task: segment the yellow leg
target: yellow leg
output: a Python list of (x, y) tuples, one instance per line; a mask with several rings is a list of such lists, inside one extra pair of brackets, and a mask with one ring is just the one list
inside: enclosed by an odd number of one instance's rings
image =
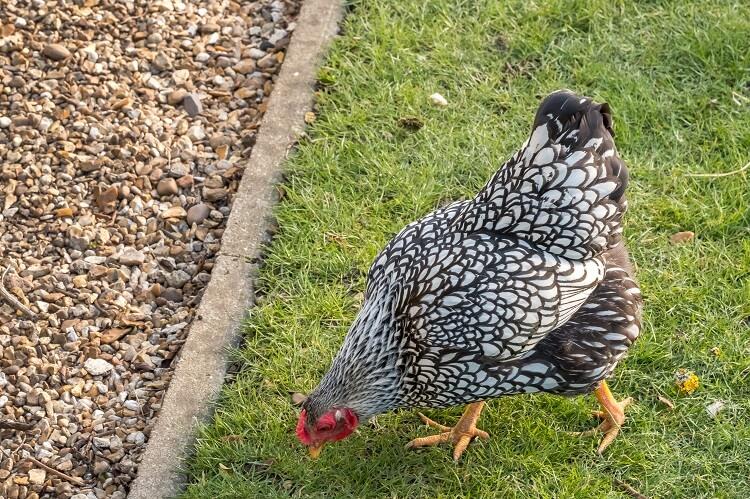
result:
[(605, 420), (596, 428), (588, 431), (575, 433), (574, 434), (583, 436), (592, 435), (598, 432), (605, 433), (596, 452), (601, 455), (604, 451), (614, 440), (618, 434), (625, 420), (624, 409), (632, 403), (632, 398), (628, 397), (621, 402), (617, 401), (612, 394), (606, 382), (602, 381), (598, 388), (594, 392), (597, 399), (604, 410), (602, 411), (595, 411), (594, 415)]
[(486, 432), (476, 428), (476, 423), (484, 406), (484, 402), (477, 402), (468, 405), (464, 413), (455, 426), (452, 428), (442, 425), (434, 421), (420, 413), (419, 416), (428, 426), (441, 430), (442, 433), (426, 437), (418, 438), (414, 439), (407, 444), (406, 448), (416, 448), (435, 445), (445, 442), (450, 442), (454, 443), (453, 460), (458, 461), (472, 439), (478, 437), (486, 440), (490, 437)]

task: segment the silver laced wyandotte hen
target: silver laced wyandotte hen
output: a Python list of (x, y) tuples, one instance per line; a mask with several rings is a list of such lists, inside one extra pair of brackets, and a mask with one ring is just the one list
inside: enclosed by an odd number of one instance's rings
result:
[(388, 410), (413, 407), (446, 407), (468, 403), (462, 418), (450, 429), (420, 414), (424, 422), (441, 433), (410, 441), (412, 448), (452, 442), (454, 459), (458, 460), (473, 437), (489, 438), (476, 424), (485, 400), (513, 394), (541, 392), (570, 395), (594, 392), (603, 410), (596, 413), (604, 421), (595, 429), (583, 434), (603, 433), (599, 454), (613, 442), (625, 420), (624, 410), (631, 400), (616, 401), (605, 381), (639, 335), (642, 300), (622, 238), (622, 228), (628, 172), (615, 147), (611, 107), (563, 90), (547, 96), (538, 107), (530, 137), (515, 155), (505, 163), (474, 198), (445, 206), (406, 226), (384, 248), (370, 268), (364, 302), (327, 374), (304, 402), (297, 426), (297, 436), (315, 458), (326, 443), (348, 437), (360, 423)]

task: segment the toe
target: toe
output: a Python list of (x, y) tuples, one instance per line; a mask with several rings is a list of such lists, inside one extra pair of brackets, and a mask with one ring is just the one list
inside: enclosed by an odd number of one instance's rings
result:
[(601, 441), (597, 450), (597, 454), (602, 455), (606, 449), (615, 439), (620, 431), (619, 427), (615, 427), (604, 435), (603, 439)]
[(484, 431), (479, 429), (475, 429), (474, 432), (474, 436), (475, 436), (483, 440), (487, 440), (489, 439), (489, 435), (488, 433)]
[(439, 434), (425, 437), (416, 438), (406, 444), (406, 448), (416, 448), (435, 445), (452, 440), (451, 439), (451, 434), (447, 432)]
[(439, 423), (438, 423), (421, 413), (417, 413), (422, 421), (428, 426), (438, 429), (442, 431), (449, 431), (452, 429)]
[(453, 451), (453, 457), (454, 461), (459, 461), (462, 455), (467, 448), (471, 440), (471, 436), (467, 435), (463, 435), (458, 438)]
[(607, 414), (605, 411), (595, 410), (593, 411), (591, 411), (591, 415), (594, 417), (601, 419), (602, 419), (606, 418)]

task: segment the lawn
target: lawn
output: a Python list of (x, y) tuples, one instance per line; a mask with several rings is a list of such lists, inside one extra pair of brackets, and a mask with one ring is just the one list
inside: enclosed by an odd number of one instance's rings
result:
[[(690, 175), (734, 171), (750, 160), (750, 3), (706, 0), (702, 2), (546, 1), (367, 0), (351, 4), (342, 32), (320, 73), (317, 119), (287, 166), (285, 195), (276, 212), (279, 228), (260, 273), (258, 305), (247, 322), (243, 347), (236, 354), (238, 369), (226, 385), (213, 422), (202, 430), (194, 457), (188, 465), (190, 484), (184, 498), (279, 497), (628, 497), (623, 481), (648, 497), (750, 497), (750, 172), (715, 178)], [(472, 195), (526, 137), (540, 96), (564, 86), (612, 104), (619, 150), (632, 171), (625, 231), (645, 298), (644, 334), (610, 382), (615, 395), (635, 397), (624, 431), (603, 457), (595, 455), (597, 438), (568, 436), (564, 431), (589, 429), (593, 397), (518, 396), (492, 401), (479, 422), (492, 440), (473, 443), (459, 464), (454, 464), (447, 446), (414, 452), (403, 448), (411, 438), (431, 433), (412, 410), (383, 415), (350, 439), (327, 447), (318, 461), (310, 461), (293, 434), (298, 412), (288, 393), (310, 391), (325, 372), (361, 302), (366, 269), (380, 248), (404, 225), (447, 201)], [(697, 373), (701, 386), (691, 395), (677, 393), (673, 374), (681, 367)], [(441, 422), (454, 422), (462, 408), (426, 413)], [(687, 230), (696, 232), (692, 243), (670, 244), (669, 235)], [(448, 101), (448, 107), (432, 106), (428, 95), (439, 91)], [(705, 407), (720, 399), (725, 409), (712, 419)], [(674, 401), (673, 411), (659, 400), (660, 395)]]

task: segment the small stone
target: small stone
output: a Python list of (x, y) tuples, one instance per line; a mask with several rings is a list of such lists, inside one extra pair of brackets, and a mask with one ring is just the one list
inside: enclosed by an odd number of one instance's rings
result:
[(187, 95), (187, 91), (181, 88), (173, 91), (168, 94), (167, 98), (167, 102), (171, 105), (176, 106), (183, 102), (186, 95)]
[(183, 85), (190, 80), (190, 72), (186, 69), (182, 69), (174, 71), (172, 77), (176, 85)]
[(72, 281), (74, 287), (79, 288), (85, 288), (88, 283), (87, 277), (84, 275), (78, 275), (74, 277), (73, 276)]
[(92, 440), (95, 447), (97, 447), (101, 449), (108, 448), (109, 448), (110, 444), (110, 440), (106, 438), (98, 437), (94, 437)]
[(248, 58), (249, 59), (244, 59), (237, 64), (232, 67), (237, 73), (244, 74), (252, 73), (255, 69), (256, 64), (254, 59)]
[(209, 206), (203, 203), (200, 203), (195, 205), (188, 209), (187, 214), (186, 222), (190, 225), (194, 224), (201, 224), (209, 215), (211, 210)]
[(132, 248), (128, 248), (120, 255), (119, 259), (120, 263), (124, 265), (131, 266), (139, 265), (143, 264), (145, 260), (145, 256), (143, 252), (136, 250)]
[(179, 192), (178, 188), (177, 183), (174, 178), (170, 177), (165, 177), (159, 181), (156, 188), (157, 192), (160, 196), (171, 196), (176, 194)]
[(110, 442), (109, 447), (111, 450), (115, 450), (121, 449), (123, 445), (121, 439), (116, 435), (114, 435), (110, 437)]
[(194, 125), (188, 130), (187, 135), (192, 142), (198, 142), (203, 140), (206, 136), (204, 129), (199, 125)]
[(123, 407), (124, 407), (129, 410), (136, 412), (140, 410), (140, 405), (137, 401), (133, 400), (127, 400), (123, 403)]
[(205, 199), (210, 202), (214, 202), (219, 201), (225, 199), (228, 195), (227, 189), (223, 188), (203, 188), (203, 194)]
[(152, 64), (157, 71), (164, 71), (172, 68), (172, 63), (168, 56), (163, 52), (158, 52), (153, 61)]
[(110, 465), (108, 461), (104, 460), (100, 460), (95, 463), (94, 468), (94, 474), (96, 475), (100, 475), (104, 473), (107, 473), (110, 469)]
[(259, 59), (264, 57), (265, 55), (266, 57), (266, 52), (257, 48), (252, 48), (248, 51), (248, 55), (252, 58), (255, 59)]
[(222, 145), (228, 145), (232, 143), (232, 139), (222, 134), (213, 134), (209, 140), (209, 145), (214, 149)]
[(166, 281), (169, 286), (176, 288), (182, 288), (186, 283), (190, 281), (191, 277), (188, 273), (182, 270), (178, 270), (171, 273), (166, 276)]
[(174, 288), (167, 288), (161, 293), (160, 297), (169, 302), (177, 303), (182, 302), (183, 298), (182, 290)]
[(274, 67), (278, 62), (273, 53), (269, 53), (256, 62), (258, 67), (264, 69), (268, 69)]
[(280, 41), (284, 40), (288, 35), (287, 31), (283, 29), (275, 29), (271, 36), (268, 38), (268, 42), (276, 46), (278, 45)]
[(42, 469), (32, 469), (28, 471), (29, 481), (34, 484), (43, 484), (46, 478), (46, 471)]
[(182, 207), (178, 206), (173, 206), (161, 213), (161, 217), (165, 219), (174, 218), (182, 218), (186, 216), (186, 212)]
[(248, 99), (256, 95), (256, 90), (251, 89), (247, 87), (240, 87), (240, 88), (236, 90), (234, 94), (236, 98), (241, 99)]
[(184, 108), (189, 116), (193, 117), (201, 114), (203, 110), (202, 105), (200, 99), (195, 93), (190, 93), (185, 95), (182, 102)]
[(183, 189), (191, 187), (194, 183), (194, 179), (192, 175), (188, 174), (178, 177), (177, 182), (178, 186)]
[(216, 32), (217, 32), (221, 29), (219, 25), (213, 22), (207, 22), (201, 26), (199, 30), (201, 34), (210, 34)]
[(68, 207), (62, 207), (64, 208), (60, 208), (55, 211), (55, 216), (59, 218), (61, 218), (72, 217), (73, 213), (72, 208)]
[(126, 440), (127, 441), (131, 443), (133, 443), (137, 445), (141, 445), (146, 442), (145, 441), (145, 434), (142, 432), (138, 431), (127, 435)]
[(0, 116), (0, 128), (7, 128), (12, 124), (12, 120), (6, 116), (2, 116), (1, 118)]
[(128, 333), (131, 329), (119, 328), (113, 328), (105, 331), (102, 335), (100, 339), (101, 343), (105, 344), (109, 344), (120, 339)]
[(42, 54), (48, 58), (55, 61), (61, 61), (66, 59), (71, 56), (71, 52), (64, 46), (60, 44), (48, 44), (42, 49)]
[(85, 361), (84, 367), (89, 374), (93, 376), (96, 376), (105, 374), (112, 370), (114, 366), (105, 360), (103, 359), (94, 359), (90, 358)]

